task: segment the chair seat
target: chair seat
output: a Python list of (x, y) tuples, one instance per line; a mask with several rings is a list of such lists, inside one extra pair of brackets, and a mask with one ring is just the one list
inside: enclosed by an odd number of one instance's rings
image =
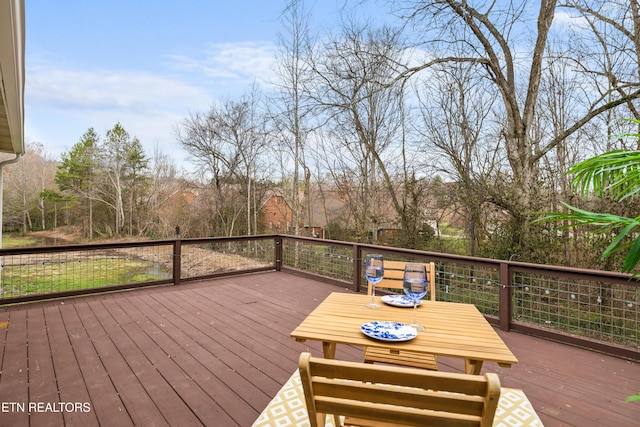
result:
[(399, 365), (419, 368), (437, 371), (437, 357), (432, 354), (425, 354), (403, 351), (393, 352), (388, 349), (369, 347), (364, 348), (364, 363), (382, 363)]

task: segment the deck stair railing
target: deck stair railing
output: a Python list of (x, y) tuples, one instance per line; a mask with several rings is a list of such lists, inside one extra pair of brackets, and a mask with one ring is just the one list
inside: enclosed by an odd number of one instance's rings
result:
[(505, 331), (515, 330), (640, 361), (640, 281), (619, 273), (471, 257), (285, 235), (261, 235), (240, 237), (208, 238), (0, 249), (0, 305), (154, 285), (168, 285), (235, 274), (254, 273), (272, 270), (283, 270), (329, 282), (361, 292), (366, 292), (361, 261), (365, 253), (381, 253), (388, 259), (404, 261), (435, 261), (437, 269), (436, 285), (439, 300), (474, 304), (491, 322)]

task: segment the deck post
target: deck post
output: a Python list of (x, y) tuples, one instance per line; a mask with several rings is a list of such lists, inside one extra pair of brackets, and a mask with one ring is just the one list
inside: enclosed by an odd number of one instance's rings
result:
[(283, 242), (283, 238), (279, 235), (275, 235), (274, 238), (274, 262), (276, 271), (281, 271), (282, 269)]
[(353, 279), (352, 277), (354, 288), (353, 288), (356, 292), (360, 292), (360, 278), (362, 275), (362, 258), (361, 254), (362, 252), (360, 247), (358, 244), (354, 244), (352, 249), (353, 267)]
[(510, 329), (513, 309), (512, 304), (512, 280), (510, 272), (509, 263), (501, 262), (499, 272), (499, 280), (500, 284), (499, 295), (499, 325), (501, 330), (508, 332)]
[(174, 285), (179, 285), (181, 276), (181, 241), (178, 237), (174, 242), (173, 247), (173, 281)]

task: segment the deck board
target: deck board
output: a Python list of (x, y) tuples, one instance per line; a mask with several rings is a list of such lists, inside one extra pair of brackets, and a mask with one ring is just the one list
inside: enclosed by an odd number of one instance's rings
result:
[[(149, 358), (149, 353), (161, 351), (161, 349), (149, 344), (145, 338), (147, 333), (151, 333), (150, 324), (138, 323), (132, 318), (136, 316), (137, 307), (131, 308), (127, 299), (119, 300), (114, 299), (107, 307), (109, 314), (108, 318), (112, 323), (108, 323), (108, 332), (116, 344), (130, 368), (139, 379), (156, 406), (170, 425), (177, 425), (181, 423), (185, 425), (198, 425), (199, 421), (195, 413), (185, 402), (178, 391), (185, 386), (179, 378), (174, 384), (164, 375), (163, 371), (167, 366), (156, 366), (153, 362), (153, 358)], [(137, 407), (128, 408), (129, 412), (135, 412)]]
[[(122, 401), (122, 406), (117, 408), (117, 412), (125, 412), (131, 418), (131, 422), (122, 424), (127, 425), (131, 423), (138, 425), (148, 424), (160, 426), (168, 424), (138, 378), (129, 366), (126, 360), (98, 319), (108, 314), (102, 303), (91, 304), (76, 304), (79, 315), (83, 318), (90, 340), (94, 343), (96, 350), (100, 355), (102, 362), (109, 373), (110, 378), (118, 392), (119, 396)], [(135, 408), (135, 411), (130, 412), (125, 408)]]
[[(300, 351), (322, 355), (321, 345), (316, 342), (297, 343), (288, 335), (330, 292), (346, 290), (321, 282), (282, 272), (268, 272), (162, 287), (36, 303), (0, 308), (0, 401), (6, 403), (55, 402), (90, 402), (91, 412), (49, 413), (0, 412), (0, 426), (46, 426), (69, 425), (98, 426), (167, 425), (249, 426), (295, 369)], [(523, 389), (546, 426), (633, 426), (640, 417), (640, 404), (622, 403), (626, 396), (640, 391), (640, 364), (520, 334), (497, 331), (520, 361), (509, 370), (487, 362), (482, 371), (498, 372), (503, 386)], [(338, 345), (336, 357), (348, 360), (361, 360), (362, 348)], [(463, 371), (462, 360), (440, 357), (440, 370)]]
[[(56, 377), (51, 354), (44, 314), (42, 311), (32, 311), (29, 316), (28, 321), (28, 333), (27, 337), (28, 347), (28, 356), (26, 360), (29, 366), (28, 371), (29, 386), (28, 390), (30, 402), (38, 402), (42, 403), (55, 402), (59, 401), (58, 392), (56, 385)], [(32, 423), (43, 425), (59, 425), (63, 423), (62, 414), (59, 413), (53, 416), (43, 415), (40, 413), (34, 413), (31, 418)]]
[[(50, 349), (56, 376), (56, 382), (58, 389), (58, 401), (46, 402), (53, 404), (60, 402), (83, 403), (91, 401), (87, 385), (83, 379), (81, 369), (75, 354), (70, 335), (63, 318), (63, 312), (74, 310), (73, 304), (65, 305), (51, 305), (44, 308), (44, 313), (46, 320)], [(83, 423), (97, 423), (97, 412), (93, 409), (89, 412), (70, 411), (62, 413), (64, 423), (68, 425), (72, 424), (79, 425)], [(44, 418), (49, 414), (58, 416), (61, 412), (48, 412), (39, 412), (40, 416)], [(30, 314), (33, 310), (29, 307), (25, 307)], [(2, 378), (0, 378), (0, 388), (2, 388)]]
[[(23, 423), (28, 422), (28, 416), (16, 405), (23, 405), (29, 401), (28, 378), (28, 357), (27, 346), (23, 345), (27, 342), (27, 312), (20, 312), (10, 316), (3, 349), (2, 368), (0, 394), (0, 402), (2, 402), (2, 425), (25, 425)], [(5, 413), (6, 407), (6, 403), (10, 405), (9, 412)], [(4, 420), (6, 414), (6, 424)]]
[[(225, 373), (228, 369), (220, 364), (217, 359), (195, 340), (189, 337), (188, 330), (194, 327), (185, 327), (181, 317), (188, 317), (187, 313), (182, 313), (175, 307), (154, 306), (153, 301), (144, 301), (136, 298), (131, 301), (135, 306), (144, 311), (144, 318), (151, 324), (155, 324), (155, 328), (141, 344), (143, 348), (162, 349), (161, 353), (157, 351), (149, 355), (150, 361), (163, 372), (163, 376), (173, 384), (182, 384), (180, 394), (190, 407), (195, 408), (199, 419), (206, 425), (213, 425), (217, 422), (224, 424), (233, 422), (227, 413), (225, 408), (235, 408), (240, 412), (252, 410), (237, 394), (227, 392), (226, 382), (221, 379), (215, 374), (219, 372)], [(165, 333), (168, 329), (179, 333)], [(233, 379), (227, 378), (228, 382), (233, 384)], [(136, 321), (143, 322), (143, 318)]]
[[(110, 379), (109, 374), (102, 363), (103, 359), (95, 349), (94, 342), (90, 339), (84, 324), (79, 316), (75, 304), (67, 309), (61, 311), (62, 319), (66, 328), (67, 335), (81, 374), (81, 378), (92, 402), (101, 402), (93, 407), (97, 419), (108, 418), (116, 425), (131, 422), (128, 414), (122, 410), (123, 406), (119, 396)], [(68, 402), (82, 402), (75, 399)], [(68, 416), (78, 415), (74, 412)]]

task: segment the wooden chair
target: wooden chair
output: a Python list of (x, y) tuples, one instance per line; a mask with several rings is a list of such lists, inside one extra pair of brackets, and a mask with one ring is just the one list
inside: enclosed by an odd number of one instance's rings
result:
[(386, 427), (402, 425), (409, 426), (474, 426), (483, 427), (492, 426), (500, 395), (500, 382), (497, 374), (487, 373), (483, 376), (457, 373), (448, 373), (409, 368), (367, 364), (312, 357), (310, 353), (302, 353), (299, 360), (299, 369), (305, 401), (311, 427), (325, 426), (326, 414), (333, 414), (336, 427), (340, 424), (340, 417), (344, 416), (344, 425), (357, 426)]
[[(399, 352), (381, 348), (365, 347), (364, 352), (364, 363), (375, 363), (375, 362), (408, 366), (432, 370), (438, 370), (437, 365), (437, 356), (430, 354), (418, 354), (410, 352)], [(384, 260), (384, 277), (376, 286), (376, 291), (379, 289), (392, 289), (397, 293), (398, 289), (403, 294), (403, 279), (405, 262), (397, 261), (390, 261)], [(436, 301), (436, 291), (435, 274), (436, 270), (434, 262), (425, 263), (429, 282), (430, 300)], [(369, 282), (368, 287), (368, 294), (371, 295), (372, 290), (372, 286)]]
[[(380, 289), (393, 289), (397, 293), (404, 294), (403, 289), (403, 279), (405, 266), (408, 262), (398, 261), (394, 261), (384, 260), (384, 277), (376, 286), (376, 291)], [(429, 289), (432, 301), (436, 300), (435, 287), (435, 274), (436, 270), (434, 262), (425, 263), (429, 284)], [(371, 295), (372, 290), (372, 286), (370, 282), (368, 282), (368, 295)]]

